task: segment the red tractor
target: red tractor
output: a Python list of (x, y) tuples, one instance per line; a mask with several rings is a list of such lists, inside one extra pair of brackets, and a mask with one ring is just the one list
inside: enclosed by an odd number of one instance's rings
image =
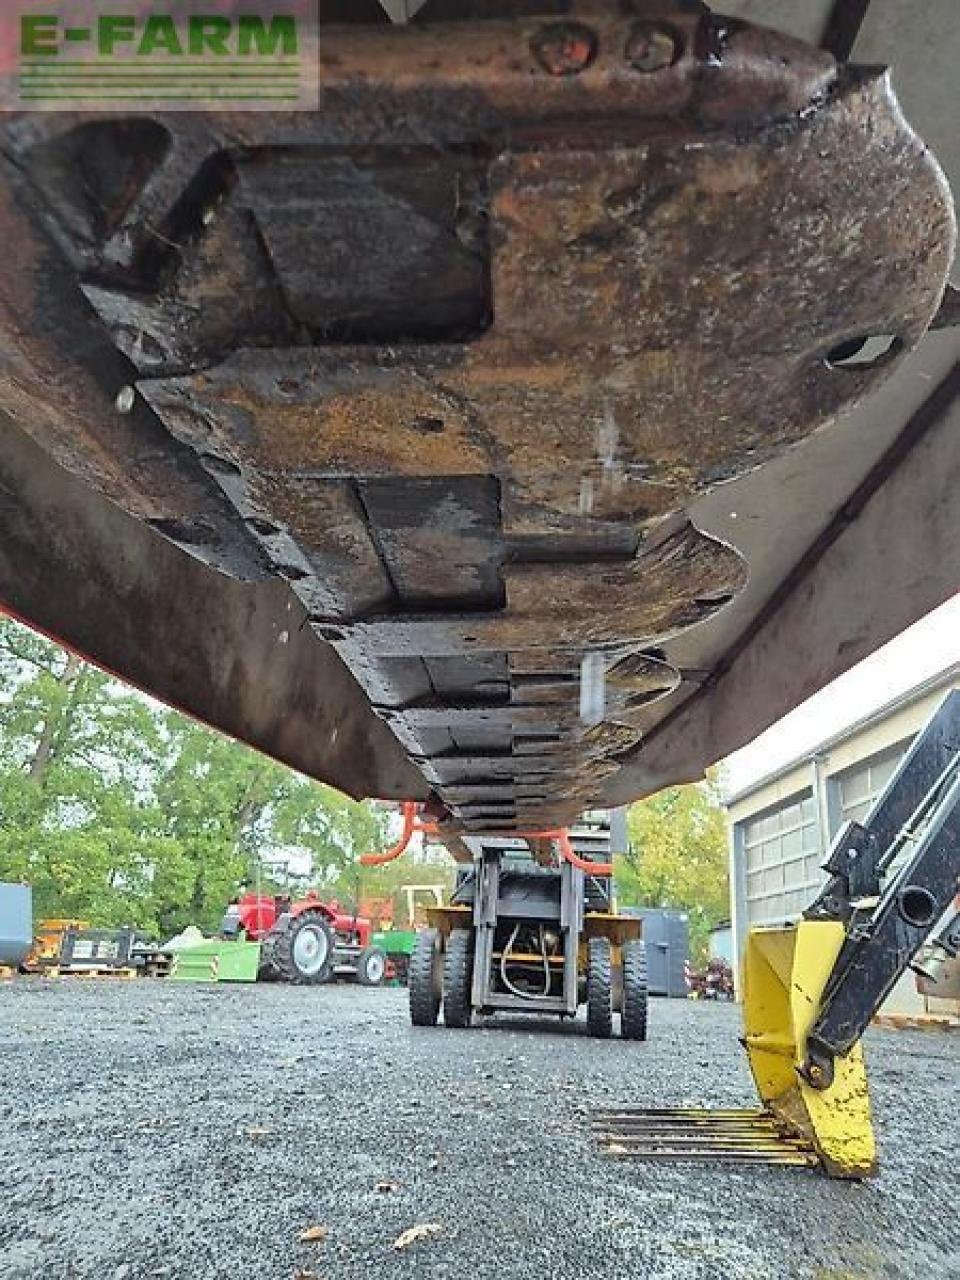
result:
[(349, 977), (366, 986), (379, 986), (387, 974), (387, 956), (381, 948), (371, 945), (372, 926), (370, 920), (342, 911), (337, 901), (323, 902), (313, 890), (295, 903), (288, 896), (247, 893), (229, 905), (221, 927), (221, 936), (262, 942), (261, 974), (296, 984), (321, 984), (339, 977)]

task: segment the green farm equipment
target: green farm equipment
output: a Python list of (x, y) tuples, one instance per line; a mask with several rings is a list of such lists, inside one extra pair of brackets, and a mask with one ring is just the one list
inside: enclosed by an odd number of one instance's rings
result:
[(442, 907), (444, 900), (444, 886), (436, 884), (424, 885), (405, 885), (398, 890), (396, 897), (403, 899), (405, 908), (404, 914), (405, 918), (403, 927), (390, 927), (382, 929), (373, 935), (372, 943), (384, 951), (392, 967), (392, 977), (403, 985), (407, 984), (411, 957), (415, 950), (420, 929), (427, 926), (427, 916), (421, 900), (424, 896), (429, 897), (429, 907)]
[(176, 981), (252, 983), (256, 981), (260, 964), (261, 943), (255, 942), (215, 939), (210, 939), (196, 945), (180, 949), (176, 952), (169, 979)]

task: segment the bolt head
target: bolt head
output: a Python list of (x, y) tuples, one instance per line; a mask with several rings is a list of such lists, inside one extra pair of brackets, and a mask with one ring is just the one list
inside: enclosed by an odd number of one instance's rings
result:
[(133, 410), (136, 400), (136, 396), (135, 389), (129, 385), (125, 385), (119, 391), (115, 399), (115, 407), (118, 412), (122, 414), (128, 414)]
[(644, 73), (653, 73), (674, 65), (680, 55), (682, 44), (679, 34), (663, 24), (644, 22), (638, 22), (634, 26), (628, 39), (625, 52), (626, 59), (635, 70)]
[(531, 40), (531, 53), (542, 69), (552, 76), (571, 76), (582, 72), (593, 62), (597, 51), (597, 36), (588, 26), (574, 22), (558, 22), (542, 27)]

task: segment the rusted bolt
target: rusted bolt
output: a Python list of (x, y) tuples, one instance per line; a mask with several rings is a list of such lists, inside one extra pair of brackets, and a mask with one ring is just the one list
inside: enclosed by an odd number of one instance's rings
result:
[(594, 32), (583, 24), (572, 22), (559, 22), (541, 28), (531, 40), (531, 52), (542, 68), (552, 76), (568, 76), (580, 73), (593, 62), (597, 51), (597, 38)]
[(669, 67), (678, 59), (681, 49), (681, 40), (679, 34), (664, 25), (647, 22), (638, 22), (633, 26), (625, 50), (626, 59), (635, 70), (645, 73), (652, 73)]

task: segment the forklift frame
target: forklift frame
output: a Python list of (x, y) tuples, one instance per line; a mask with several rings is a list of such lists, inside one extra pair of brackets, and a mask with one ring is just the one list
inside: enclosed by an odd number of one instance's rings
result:
[[(469, 1015), (508, 1011), (573, 1017), (589, 995), (590, 943), (601, 938), (608, 943), (611, 1011), (623, 1013), (623, 944), (641, 941), (643, 919), (618, 915), (615, 910), (595, 910), (596, 901), (611, 905), (611, 890), (606, 859), (612, 832), (584, 825), (568, 833), (575, 858), (561, 857), (555, 865), (541, 866), (541, 874), (534, 873), (532, 858), (529, 872), (517, 880), (507, 862), (511, 854), (527, 854), (527, 841), (513, 837), (481, 837), (468, 840), (475, 858), (471, 869), (462, 872), (451, 904), (428, 908), (426, 914), (441, 952), (447, 952), (452, 933), (470, 933)], [(504, 989), (504, 979), (498, 978), (498, 967), (507, 963), (502, 931), (512, 925), (554, 930), (562, 942), (555, 954), (510, 952), (510, 964), (547, 966), (551, 977), (544, 992), (519, 995)], [(593, 860), (604, 873), (592, 878), (584, 868)], [(645, 971), (642, 998), (646, 1001)]]

